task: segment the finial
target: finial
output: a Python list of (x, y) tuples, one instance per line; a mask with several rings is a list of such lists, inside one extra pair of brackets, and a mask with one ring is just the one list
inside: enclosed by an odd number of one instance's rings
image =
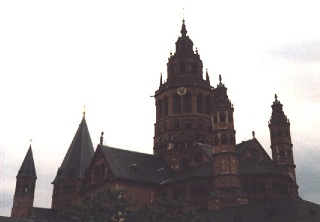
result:
[(162, 84), (162, 73), (160, 73), (160, 87)]
[(172, 57), (172, 50), (170, 50), (170, 57)]
[(183, 21), (181, 32), (182, 36), (185, 37), (187, 33), (186, 26), (185, 25), (185, 21), (183, 17), (182, 23)]
[(252, 135), (254, 139), (255, 137), (255, 131), (252, 131)]
[(100, 138), (100, 145), (103, 145), (103, 138), (104, 132), (102, 130)]
[(208, 68), (206, 68), (206, 81), (209, 82), (210, 80), (208, 72)]
[(86, 111), (86, 104), (84, 104), (83, 114), (85, 117)]
[(219, 78), (219, 82), (221, 85), (222, 78), (220, 73)]
[(30, 147), (31, 147), (33, 140), (32, 139), (28, 140), (30, 141)]
[(276, 93), (275, 96), (275, 101), (278, 101), (278, 97)]
[(196, 54), (198, 54), (198, 48), (196, 46)]

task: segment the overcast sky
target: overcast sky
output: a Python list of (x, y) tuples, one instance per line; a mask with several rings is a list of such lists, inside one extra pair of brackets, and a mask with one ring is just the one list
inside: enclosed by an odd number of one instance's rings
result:
[(271, 115), (271, 106), (276, 92), (291, 123), (291, 131), (300, 197), (320, 204), (320, 152), (319, 148), (320, 108), (320, 38), (318, 1), (216, 1), (174, 0), (150, 1), (144, 0), (126, 1), (57, 1), (0, 1), (0, 183), (0, 215), (10, 215), (17, 173), (32, 139), (33, 152), (38, 179), (36, 189), (34, 206), (51, 208), (52, 182), (82, 118), (83, 107), (86, 103), (86, 117), (90, 133), (95, 147), (99, 141), (100, 132), (105, 131), (105, 142), (110, 146), (142, 152), (152, 153), (155, 116), (155, 102), (152, 96), (159, 86), (160, 72), (166, 80), (166, 65), (170, 50), (175, 51), (175, 43), (180, 33), (183, 16), (183, 7), (188, 34), (198, 49), (204, 68), (208, 68), (212, 85), (216, 87), (220, 73), (235, 108), (234, 117), (238, 143), (252, 138), (251, 132), (255, 130), (257, 138), (270, 155), (268, 121)]

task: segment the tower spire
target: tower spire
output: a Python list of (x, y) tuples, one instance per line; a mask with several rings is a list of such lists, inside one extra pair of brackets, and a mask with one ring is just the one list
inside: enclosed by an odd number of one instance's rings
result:
[(185, 22), (185, 20), (183, 17), (182, 24), (183, 22), (181, 31), (182, 37), (185, 37), (187, 33)]

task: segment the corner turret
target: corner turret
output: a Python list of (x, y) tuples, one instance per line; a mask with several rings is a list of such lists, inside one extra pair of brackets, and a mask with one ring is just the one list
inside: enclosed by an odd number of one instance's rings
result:
[[(286, 115), (285, 115), (283, 110), (283, 106), (278, 99), (278, 95), (275, 95), (275, 100), (272, 105), (272, 114), (269, 122), (270, 138), (271, 142), (272, 158), (275, 164), (280, 171), (291, 178), (294, 184), (296, 184), (296, 180), (295, 167), (293, 155), (293, 146), (291, 140), (290, 126), (290, 122)], [(298, 196), (298, 190), (297, 192), (298, 187), (296, 185), (296, 196)]]

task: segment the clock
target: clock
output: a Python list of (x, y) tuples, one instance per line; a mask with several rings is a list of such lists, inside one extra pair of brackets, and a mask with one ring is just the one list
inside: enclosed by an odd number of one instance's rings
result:
[(182, 96), (186, 94), (187, 90), (186, 87), (179, 87), (177, 90), (178, 95)]

